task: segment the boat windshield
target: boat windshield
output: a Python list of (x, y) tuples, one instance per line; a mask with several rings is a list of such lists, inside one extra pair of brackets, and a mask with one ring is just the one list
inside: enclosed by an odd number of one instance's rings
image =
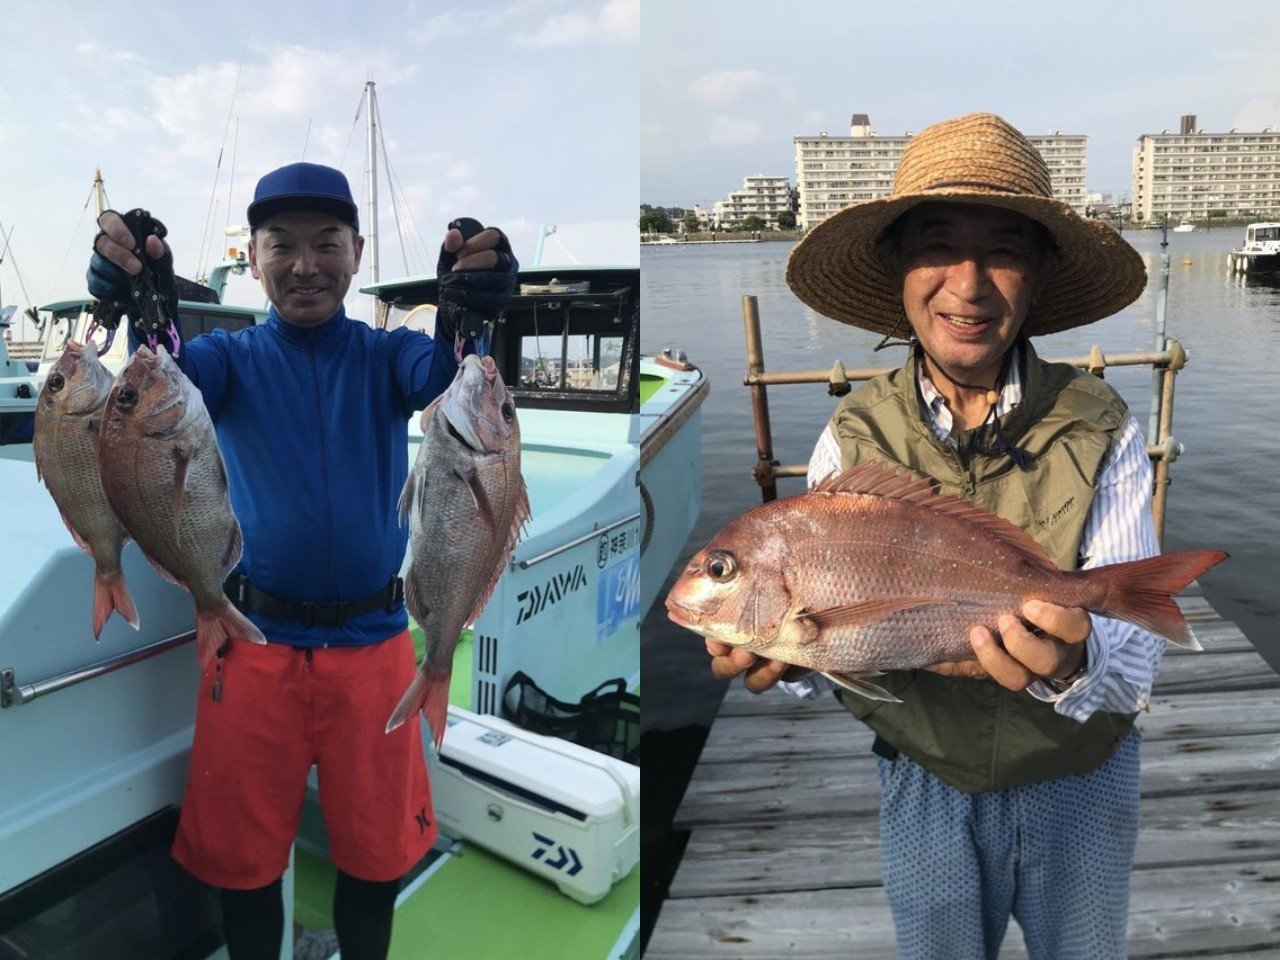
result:
[(521, 348), (519, 384), (521, 388), (539, 390), (614, 390), (617, 386), (624, 341), (621, 335), (584, 334), (578, 335), (522, 337), (520, 341)]
[(1280, 226), (1272, 226), (1257, 228), (1251, 231), (1251, 239), (1258, 242), (1265, 241), (1280, 241)]

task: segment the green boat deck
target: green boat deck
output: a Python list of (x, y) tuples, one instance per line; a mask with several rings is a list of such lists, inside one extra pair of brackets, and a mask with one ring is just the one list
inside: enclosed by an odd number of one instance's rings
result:
[[(556, 887), (473, 845), (461, 843), (459, 851), (442, 854), (433, 850), (408, 877), (398, 905), (389, 960), (422, 960), (429, 957), (465, 957), (471, 960), (510, 958), (612, 958), (633, 955), (637, 948), (640, 869), (633, 869), (603, 900), (586, 907), (560, 893)], [(295, 846), (294, 920), (310, 930), (325, 930), (333, 927), (331, 908), (336, 872), (331, 862)], [(450, 703), (469, 708), (472, 670), (472, 632), (465, 630), (456, 649), (450, 687)], [(420, 661), (425, 646), (421, 631), (413, 624), (410, 631)], [(428, 871), (431, 875), (418, 887), (414, 881)]]

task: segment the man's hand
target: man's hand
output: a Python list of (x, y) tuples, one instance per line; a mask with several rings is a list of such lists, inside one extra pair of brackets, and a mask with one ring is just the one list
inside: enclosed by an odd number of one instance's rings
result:
[(103, 211), (98, 220), (100, 231), (95, 238), (87, 278), (89, 290), (98, 302), (94, 305), (94, 322), (109, 330), (108, 344), (123, 315), (129, 317), (131, 333), (137, 341), (155, 347), (163, 344), (172, 356), (178, 356), (182, 340), (177, 329), (178, 299), (171, 249), (164, 243), (165, 227), (143, 209), (135, 209), (122, 216), (114, 211)]
[[(106, 210), (98, 218), (100, 233), (95, 237), (94, 252), (130, 276), (136, 276), (141, 272), (142, 264), (135, 252), (136, 243), (132, 233), (120, 215), (115, 210)], [(153, 260), (161, 260), (166, 252), (166, 245), (160, 237), (153, 234), (146, 238), (146, 253)]]
[(792, 682), (800, 679), (811, 671), (807, 668), (793, 666), (782, 661), (763, 658), (749, 651), (709, 639), (705, 641), (707, 652), (712, 657), (711, 668), (716, 678), (728, 680), (745, 672), (744, 685), (751, 693), (759, 694), (773, 687), (781, 680)]
[(1022, 609), (1023, 616), (1036, 630), (1031, 630), (1014, 616), (1004, 615), (998, 623), (999, 639), (985, 627), (977, 626), (970, 631), (970, 638), (977, 660), (938, 663), (925, 668), (940, 674), (973, 678), (991, 678), (1010, 690), (1021, 691), (1038, 679), (1061, 679), (1075, 672), (1084, 661), (1086, 651), (1085, 642), (1092, 631), (1088, 612), (1078, 607), (1067, 608), (1042, 601), (1026, 601)]
[(473, 218), (460, 218), (450, 223), (443, 240), (437, 266), (439, 289), (438, 317), (444, 333), (465, 340), (477, 340), (485, 331), (486, 326), (501, 314), (514, 294), (518, 264), (507, 238), (498, 228), (486, 228)]

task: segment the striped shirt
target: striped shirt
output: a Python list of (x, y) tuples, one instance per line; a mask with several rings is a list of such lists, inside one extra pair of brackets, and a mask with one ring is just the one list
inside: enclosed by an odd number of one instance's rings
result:
[[(1144, 440), (1136, 419), (1130, 413), (1122, 424), (1100, 472), (1096, 492), (1083, 530), (1079, 566), (1083, 569), (1153, 556), (1160, 553), (1151, 512), (1152, 474)], [(1092, 630), (1087, 640), (1087, 673), (1063, 693), (1057, 693), (1041, 680), (1034, 681), (1027, 691), (1042, 701), (1053, 703), (1056, 712), (1083, 722), (1098, 710), (1132, 714), (1146, 706), (1164, 648), (1164, 640), (1131, 624), (1091, 614)], [(929, 413), (931, 429), (942, 441), (954, 446), (952, 415), (939, 391), (918, 366), (917, 382)], [(819, 439), (809, 463), (808, 482), (810, 486), (840, 469), (841, 458), (838, 442), (829, 424)], [(1022, 399), (1021, 359), (1016, 357), (997, 402), (996, 416), (1006, 416)], [(815, 673), (796, 682), (783, 684), (793, 694), (809, 699), (834, 688), (833, 682)]]

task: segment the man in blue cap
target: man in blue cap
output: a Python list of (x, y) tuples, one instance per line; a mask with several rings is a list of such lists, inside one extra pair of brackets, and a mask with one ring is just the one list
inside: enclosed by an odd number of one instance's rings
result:
[[(332, 913), (344, 960), (384, 960), (400, 878), (427, 852), (437, 833), (417, 723), (384, 735), (384, 722), (414, 674), (414, 658), (398, 576), (408, 537), (398, 520), (397, 501), (408, 471), (407, 419), (441, 393), (454, 377), (460, 356), (514, 293), (517, 263), (503, 232), (464, 218), (449, 225), (439, 257), (440, 305), (434, 337), (407, 328), (384, 332), (347, 317), (343, 303), (363, 253), (357, 210), (344, 174), (329, 167), (297, 162), (263, 176), (248, 209), (250, 266), (272, 305), (266, 322), (233, 334), (219, 329), (182, 344), (175, 323), (177, 302), (164, 227), (143, 211), (102, 214), (88, 276), (91, 293), (129, 313), (131, 339), (166, 348), (201, 392), (215, 424), (245, 545), (229, 594), (271, 642), (264, 647), (233, 640), (203, 674), (189, 780), (173, 854), (193, 875), (221, 890), (226, 941), (231, 960), (278, 958), (283, 932), (281, 881), (295, 837), (310, 767), (316, 764), (332, 859), (339, 870)], [(155, 300), (138, 292), (144, 280), (158, 293)]]

